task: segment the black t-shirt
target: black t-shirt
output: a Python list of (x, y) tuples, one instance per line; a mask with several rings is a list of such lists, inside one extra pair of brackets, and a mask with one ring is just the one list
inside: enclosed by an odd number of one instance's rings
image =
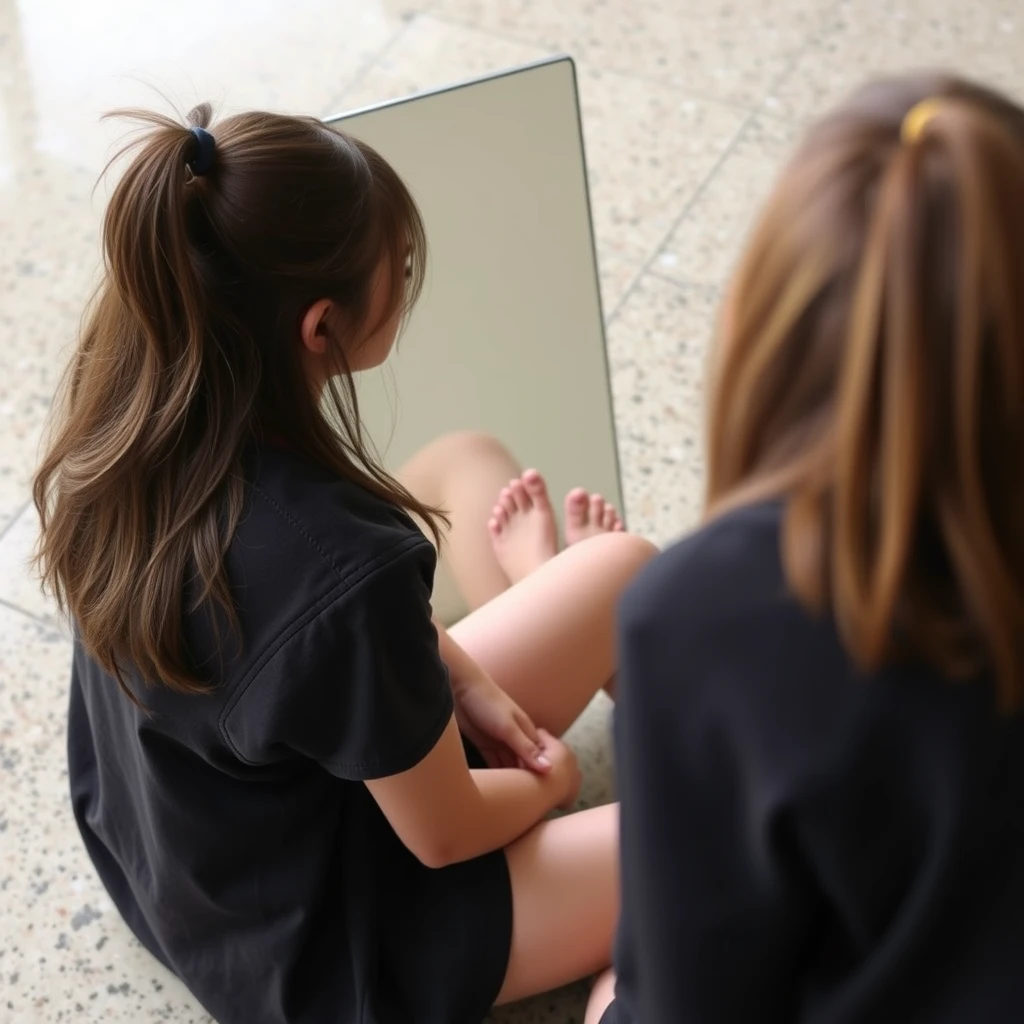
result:
[(616, 723), (618, 783), (622, 802), (623, 910), (617, 946), (618, 1001), (605, 1019), (626, 1024), (759, 1024), (1018, 1023), (1024, 1020), (1024, 716), (998, 717), (990, 679), (952, 685), (927, 668), (894, 667), (867, 679), (851, 664), (828, 617), (811, 618), (787, 592), (779, 556), (780, 505), (764, 504), (736, 510), (657, 559), (628, 592), (621, 610), (621, 666)]
[(218, 1021), (245, 1024), (364, 1024), (477, 1022), (488, 1012), (504, 978), (511, 934), (511, 900), (507, 866), (501, 852), (438, 871), (425, 868), (403, 847), (362, 782), (410, 769), (432, 749), (452, 716), (453, 698), (429, 611), (436, 552), (405, 514), (298, 456), (267, 448), (249, 458), (246, 508), (225, 560), (243, 643), (212, 627), (208, 608), (186, 614), (184, 637), (190, 660), (212, 685), (202, 696), (131, 684), (147, 711), (135, 707), (76, 643), (68, 729), (73, 809), (88, 850), (114, 901), (143, 944), (179, 976)]

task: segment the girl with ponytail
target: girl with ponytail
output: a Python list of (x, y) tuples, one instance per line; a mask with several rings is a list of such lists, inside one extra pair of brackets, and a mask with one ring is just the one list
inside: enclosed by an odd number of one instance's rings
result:
[(812, 129), (778, 182), (732, 281), (710, 372), (706, 520), (702, 529), (650, 565), (625, 598), (621, 615), (622, 666), (616, 724), (623, 839), (623, 909), (617, 951), (618, 999), (603, 1019), (610, 1022), (981, 1022), (1001, 1024), (1024, 1020), (1024, 519), (1024, 111), (1002, 95), (952, 77), (920, 75), (873, 83)]
[[(618, 902), (618, 814), (612, 805), (547, 820), (576, 801), (580, 778), (573, 753), (558, 738), (599, 689), (615, 682), (613, 609), (622, 590), (654, 550), (626, 532), (600, 496), (569, 495), (570, 547), (556, 554), (553, 514), (541, 476), (521, 470), (495, 441), (469, 433), (435, 441), (395, 478), (380, 466), (362, 432), (352, 374), (381, 365), (422, 286), (427, 242), (414, 200), (392, 168), (374, 150), (311, 119), (249, 112), (212, 124), (210, 107), (201, 105), (184, 124), (136, 111), (145, 128), (111, 197), (104, 224), (105, 273), (69, 368), (34, 491), (42, 525), (38, 560), (43, 579), (73, 622), (75, 637), (69, 721), (69, 759), (73, 812), (99, 875), (133, 932), (223, 1024), (477, 1024), (494, 1006), (568, 983), (609, 966)], [(432, 584), (441, 535), (473, 612), (449, 631), (432, 620)]]

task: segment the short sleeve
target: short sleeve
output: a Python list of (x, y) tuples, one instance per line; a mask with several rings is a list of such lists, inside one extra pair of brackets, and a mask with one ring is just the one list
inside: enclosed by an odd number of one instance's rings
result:
[(339, 778), (360, 781), (390, 776), (414, 767), (435, 746), (453, 713), (453, 701), (447, 670), (439, 654), (437, 633), (431, 618), (430, 597), (437, 554), (420, 535), (406, 540), (341, 582), (286, 629), (242, 683), (222, 717), (222, 732), (237, 754), (248, 763), (267, 764), (297, 755), (311, 759)]

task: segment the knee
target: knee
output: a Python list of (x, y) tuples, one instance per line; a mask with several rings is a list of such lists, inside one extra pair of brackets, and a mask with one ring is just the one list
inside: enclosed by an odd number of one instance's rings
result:
[(636, 574), (661, 552), (658, 547), (644, 538), (627, 532), (615, 532), (596, 536), (584, 542), (586, 546), (595, 546), (591, 549), (593, 556), (602, 558), (610, 570), (621, 576), (629, 578)]
[(445, 448), (452, 456), (471, 457), (490, 457), (499, 456), (510, 459), (513, 457), (506, 447), (497, 437), (480, 431), (466, 430), (449, 433), (438, 439), (437, 443)]

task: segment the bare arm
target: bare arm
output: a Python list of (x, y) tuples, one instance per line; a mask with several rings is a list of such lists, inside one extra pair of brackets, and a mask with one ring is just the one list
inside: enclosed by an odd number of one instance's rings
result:
[(441, 624), (433, 620), (438, 636), (439, 653), (447, 668), (456, 707), (456, 719), (460, 731), (478, 750), (490, 768), (527, 768), (542, 775), (552, 767), (543, 750), (538, 729), (528, 715), (493, 680), (468, 652), (455, 641)]
[(553, 764), (552, 771), (542, 775), (516, 768), (470, 770), (454, 716), (434, 748), (417, 766), (399, 774), (365, 783), (402, 842), (426, 866), (438, 868), (505, 847), (541, 820), (546, 814), (573, 798), (578, 787), (578, 773), (572, 753), (557, 740), (542, 733), (545, 752)]

